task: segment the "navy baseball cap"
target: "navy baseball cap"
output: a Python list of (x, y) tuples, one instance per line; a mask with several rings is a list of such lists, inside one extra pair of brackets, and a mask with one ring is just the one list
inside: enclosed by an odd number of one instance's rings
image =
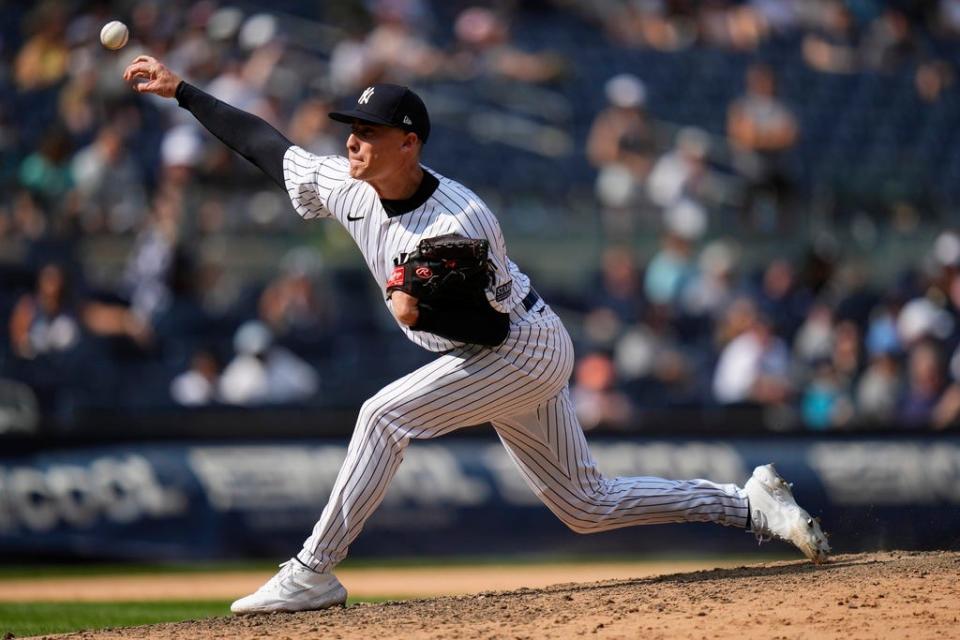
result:
[(405, 86), (381, 83), (368, 86), (359, 96), (355, 108), (349, 110), (330, 112), (329, 117), (340, 122), (350, 123), (357, 120), (399, 128), (416, 133), (420, 140), (425, 143), (430, 133), (430, 124), (426, 106), (417, 94)]

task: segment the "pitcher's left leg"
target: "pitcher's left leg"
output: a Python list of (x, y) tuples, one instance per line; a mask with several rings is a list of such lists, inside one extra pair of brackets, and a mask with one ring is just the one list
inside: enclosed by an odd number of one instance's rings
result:
[(574, 411), (566, 388), (528, 414), (497, 418), (493, 423), (511, 458), (515, 461), (528, 484), (543, 502), (572, 530), (582, 533), (593, 533), (627, 526), (692, 521), (707, 521), (741, 527), (747, 526), (748, 504), (744, 490), (732, 484), (718, 484), (705, 479), (675, 480), (653, 477), (626, 477), (606, 478), (598, 470)]

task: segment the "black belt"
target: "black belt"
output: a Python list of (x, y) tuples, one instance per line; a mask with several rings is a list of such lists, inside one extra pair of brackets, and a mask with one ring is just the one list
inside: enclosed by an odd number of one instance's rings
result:
[(522, 304), (526, 311), (530, 311), (540, 300), (540, 297), (533, 287), (531, 286), (528, 293), (524, 299), (522, 300)]

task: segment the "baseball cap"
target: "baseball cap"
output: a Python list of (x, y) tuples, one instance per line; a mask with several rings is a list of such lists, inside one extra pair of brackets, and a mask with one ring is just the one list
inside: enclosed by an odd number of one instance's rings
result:
[(416, 133), (424, 144), (429, 136), (430, 128), (429, 116), (425, 105), (419, 96), (407, 87), (393, 84), (379, 83), (367, 87), (360, 95), (354, 109), (331, 112), (328, 117), (340, 122), (351, 123), (354, 119), (399, 128)]
[(612, 77), (605, 83), (605, 93), (608, 100), (613, 105), (624, 108), (636, 108), (643, 107), (646, 103), (647, 94), (645, 84), (633, 74), (623, 73)]

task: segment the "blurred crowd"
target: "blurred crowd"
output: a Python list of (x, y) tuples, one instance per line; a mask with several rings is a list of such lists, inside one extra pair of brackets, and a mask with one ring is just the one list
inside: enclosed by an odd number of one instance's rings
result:
[(877, 288), (859, 263), (843, 259), (839, 247), (824, 242), (798, 258), (777, 257), (758, 268), (742, 264), (742, 247), (731, 237), (702, 242), (681, 226), (665, 231), (660, 250), (643, 265), (628, 247), (612, 246), (605, 252), (602, 271), (583, 310), (582, 334), (572, 393), (584, 427), (642, 428), (642, 416), (651, 410), (741, 406), (766, 407), (762, 420), (771, 429), (933, 428), (945, 428), (959, 423), (960, 412), (960, 234), (943, 231), (920, 264), (905, 266), (892, 287)]
[[(750, 257), (750, 233), (792, 233), (815, 189), (797, 168), (797, 149), (815, 138), (796, 100), (782, 96), (777, 61), (759, 55), (770, 42), (793, 52), (810, 73), (851, 76), (868, 71), (905, 79), (911, 99), (933, 105), (954, 93), (960, 1), (874, 2), (863, 0), (644, 1), (432, 2), (425, 0), (360, 0), (306, 8), (296, 3), (137, 2), (80, 2), (0, 3), (0, 329), (0, 400), (32, 394), (41, 412), (65, 421), (84, 407), (140, 409), (179, 405), (351, 402), (351, 380), (386, 381), (420, 363), (385, 317), (374, 284), (356, 268), (331, 267), (316, 248), (328, 240), (325, 225), (302, 226), (279, 190), (198, 127), (175, 103), (137, 95), (121, 83), (121, 70), (137, 53), (150, 53), (208, 92), (277, 126), (295, 143), (318, 154), (339, 153), (345, 133), (325, 116), (333, 106), (374, 81), (396, 81), (424, 89), (441, 133), (426, 152), (436, 168), (484, 193), (513, 188), (500, 179), (525, 180), (524, 189), (544, 203), (557, 200), (551, 178), (590, 194), (605, 246), (596, 281), (583, 291), (552, 292), (576, 332), (579, 354), (573, 389), (584, 424), (628, 428), (649, 407), (694, 407), (751, 404), (772, 407), (770, 427), (827, 429), (879, 423), (948, 426), (960, 414), (960, 356), (953, 355), (960, 338), (960, 239), (944, 231), (931, 251), (902, 266), (895, 286), (877, 282), (833, 244), (814, 242), (806, 254), (757, 262)], [(678, 57), (691, 50), (738, 56), (737, 81), (711, 109), (720, 124), (693, 121), (662, 107), (671, 79), (650, 80), (651, 68), (593, 69), (551, 37), (560, 31), (594, 39), (590, 54), (620, 57), (636, 52)], [(120, 52), (105, 51), (98, 42), (99, 26), (118, 17), (131, 26), (131, 43)], [(505, 179), (497, 145), (508, 144), (513, 158), (546, 163), (514, 166)], [(648, 256), (629, 241), (638, 233), (660, 235), (660, 249)], [(461, 150), (491, 144), (493, 160)], [(587, 114), (577, 90), (598, 96)]]

